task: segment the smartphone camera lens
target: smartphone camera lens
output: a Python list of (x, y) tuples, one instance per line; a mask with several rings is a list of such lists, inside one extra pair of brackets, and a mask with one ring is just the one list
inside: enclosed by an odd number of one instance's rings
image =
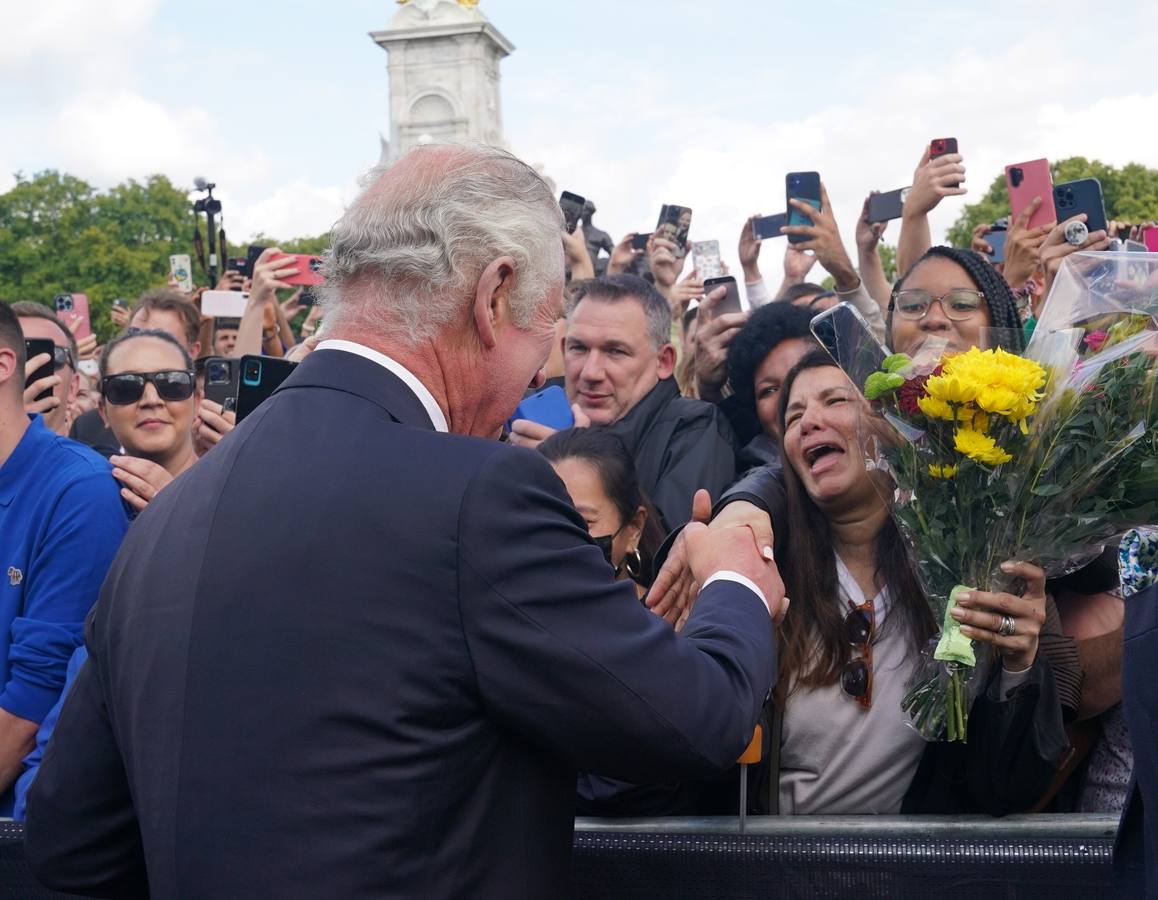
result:
[(323, 262), (320, 257), (315, 257), (310, 260), (309, 265), (310, 271), (317, 274), (320, 270)]
[(1010, 179), (1011, 185), (1015, 188), (1019, 187), (1023, 181), (1024, 177), (1023, 172), (1019, 167), (1010, 168)]
[(208, 365), (206, 376), (208, 383), (213, 384), (220, 384), (229, 382), (228, 365), (221, 361), (214, 361)]
[(244, 379), (248, 384), (255, 385), (260, 384), (262, 368), (260, 361), (256, 360), (247, 360), (245, 366), (244, 375)]

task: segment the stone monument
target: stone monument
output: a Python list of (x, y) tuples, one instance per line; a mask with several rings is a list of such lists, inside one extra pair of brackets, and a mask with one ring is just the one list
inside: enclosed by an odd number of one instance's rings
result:
[(390, 95), (390, 139), (382, 141), (382, 163), (392, 162), (417, 145), (428, 143), (474, 141), (503, 147), (499, 62), (515, 49), (478, 8), (478, 0), (397, 0), (400, 7), (384, 30), (369, 33), (372, 39), (387, 52)]

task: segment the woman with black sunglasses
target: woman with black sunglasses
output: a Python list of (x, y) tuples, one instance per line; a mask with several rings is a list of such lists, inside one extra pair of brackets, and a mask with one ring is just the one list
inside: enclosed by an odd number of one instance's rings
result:
[(121, 495), (134, 511), (142, 511), (162, 488), (196, 462), (192, 428), (200, 398), (196, 387), (193, 362), (184, 347), (168, 333), (157, 330), (131, 330), (107, 344), (100, 360), (101, 396), (99, 408), (101, 416), (122, 447), (122, 454), (112, 456), (113, 474), (122, 484)]
[(972, 709), (967, 744), (927, 744), (908, 724), (899, 706), (924, 646), (937, 629), (885, 500), (891, 493), (885, 474), (865, 468), (860, 434), (871, 412), (862, 396), (826, 354), (818, 350), (803, 358), (784, 380), (779, 410), (787, 497), (787, 549), (777, 560), (793, 607), (779, 630), (779, 671), (771, 727), (775, 749), (766, 796), (776, 812), (792, 814), (1008, 812), (1030, 809), (1047, 789), (1067, 747), (1059, 701), (1049, 664), (1038, 651), (1038, 635), (1045, 613), (1044, 572), (1023, 562), (1009, 571), (1028, 585), (1023, 596), (972, 591), (967, 617), (969, 637), (994, 643), (1002, 654), (995, 673)]

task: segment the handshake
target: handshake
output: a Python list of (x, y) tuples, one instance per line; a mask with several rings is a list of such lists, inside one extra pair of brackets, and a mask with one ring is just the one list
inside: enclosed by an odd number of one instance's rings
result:
[(780, 624), (791, 604), (774, 560), (772, 524), (769, 515), (753, 504), (743, 501), (729, 503), (713, 521), (711, 498), (706, 490), (698, 490), (693, 501), (692, 519), (675, 540), (646, 598), (647, 607), (681, 631), (702, 586), (715, 575), (726, 572), (745, 577), (760, 590), (774, 622)]

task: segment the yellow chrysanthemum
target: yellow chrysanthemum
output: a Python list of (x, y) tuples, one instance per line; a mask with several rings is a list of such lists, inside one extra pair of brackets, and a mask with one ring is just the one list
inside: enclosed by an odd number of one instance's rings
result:
[(949, 374), (946, 367), (946, 372), (939, 376), (932, 376), (927, 379), (925, 386), (926, 393), (931, 397), (952, 404), (962, 404), (972, 402), (977, 395), (978, 385), (975, 381)]
[(959, 467), (956, 465), (945, 465), (929, 464), (928, 471), (932, 477), (942, 479), (948, 479), (954, 477), (958, 472)]
[(925, 396), (918, 399), (918, 406), (924, 414), (932, 418), (943, 419), (949, 421), (956, 421), (957, 417), (955, 410), (945, 401), (937, 398)]
[(999, 349), (985, 351), (973, 348), (968, 351), (948, 358), (944, 363), (942, 379), (955, 382), (957, 392), (962, 395), (973, 392), (972, 401), (984, 411), (1002, 416), (1019, 425), (1023, 432), (1027, 430), (1025, 419), (1033, 413), (1042, 398), (1042, 393), (1047, 377), (1046, 371), (1037, 363)]
[(993, 438), (971, 428), (961, 428), (956, 431), (954, 443), (955, 449), (969, 458), (987, 465), (997, 465), (1011, 461), (1013, 457), (1003, 449), (998, 446)]
[(985, 412), (979, 410), (974, 412), (970, 425), (972, 429), (985, 434), (989, 433), (990, 422), (989, 417)]

